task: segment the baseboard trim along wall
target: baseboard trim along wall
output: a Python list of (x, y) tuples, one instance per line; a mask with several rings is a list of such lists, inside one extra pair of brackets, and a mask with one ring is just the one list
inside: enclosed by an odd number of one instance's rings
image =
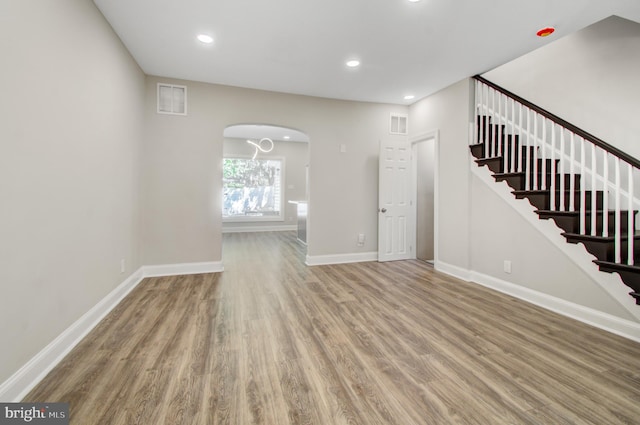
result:
[(437, 259), (434, 263), (434, 267), (436, 271), (444, 273), (462, 280), (467, 281), (471, 281), (471, 275), (469, 271), (460, 267), (456, 266), (443, 262)]
[[(39, 382), (131, 291), (146, 277), (220, 272), (224, 270), (222, 262), (202, 262), (178, 264), (143, 266), (129, 277), (37, 354), (6, 381), (0, 385), (0, 402), (19, 402)], [(531, 303), (552, 311), (635, 341), (640, 342), (640, 324), (598, 311), (490, 276), (439, 261), (434, 265), (438, 271), (466, 281), (470, 281)], [(374, 261), (378, 259), (377, 252), (311, 256), (306, 256), (306, 264), (311, 266)]]
[(154, 265), (141, 267), (124, 281), (38, 353), (0, 386), (0, 402), (19, 402), (110, 312), (117, 306), (124, 297), (128, 294), (146, 277), (167, 276), (171, 275), (222, 272), (223, 268), (222, 262), (203, 262), (166, 265)]
[[(454, 277), (469, 281), (503, 293), (565, 316), (640, 343), (640, 323), (631, 321), (580, 305), (509, 282), (481, 273), (473, 271), (465, 271), (458, 267), (439, 262), (436, 270), (452, 275)], [(449, 269), (455, 272), (449, 273)], [(468, 278), (462, 278), (466, 274)]]
[(142, 281), (144, 277), (141, 270), (138, 270), (113, 290), (105, 297), (63, 332), (0, 386), (0, 401), (7, 402), (18, 402), (60, 362), (97, 324), (132, 290)]
[(308, 266), (327, 265), (335, 264), (352, 263), (361, 262), (378, 261), (378, 252), (364, 252), (362, 253), (336, 254), (334, 255), (321, 255), (313, 256), (307, 255), (304, 263)]
[(143, 266), (141, 269), (144, 277), (154, 277), (165, 276), (182, 275), (206, 273), (224, 272), (223, 262), (200, 262), (198, 263), (189, 263), (160, 265), (153, 265)]
[(297, 231), (297, 225), (279, 225), (277, 226), (227, 226), (222, 228), (222, 233), (244, 233), (259, 232), (282, 231)]
[(476, 167), (470, 167), (473, 174), (515, 211), (550, 242), (554, 244), (566, 257), (585, 272), (597, 284), (633, 316), (640, 320), (640, 312), (632, 298), (628, 294), (629, 290), (619, 279), (616, 274), (602, 273), (592, 261), (594, 257), (587, 252), (581, 244), (568, 244), (553, 220), (540, 220), (535, 212), (535, 208), (525, 199), (514, 199), (511, 189), (506, 182), (496, 183), (487, 167)]

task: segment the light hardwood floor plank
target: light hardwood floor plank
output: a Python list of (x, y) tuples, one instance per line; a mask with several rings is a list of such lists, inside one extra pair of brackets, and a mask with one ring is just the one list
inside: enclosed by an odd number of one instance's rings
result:
[(640, 423), (640, 345), (497, 292), (435, 272), (432, 267), (419, 261), (377, 262), (305, 267), (304, 252), (292, 232), (224, 234), (224, 273), (152, 278), (145, 279), (26, 397), (24, 401), (70, 402), (71, 424), (85, 425), (180, 424), (338, 424), (625, 424)]

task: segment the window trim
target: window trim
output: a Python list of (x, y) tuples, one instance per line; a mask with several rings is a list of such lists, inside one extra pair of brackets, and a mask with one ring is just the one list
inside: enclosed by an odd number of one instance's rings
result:
[[(286, 214), (285, 208), (286, 188), (285, 178), (286, 164), (285, 157), (279, 156), (264, 156), (256, 158), (256, 160), (278, 160), (281, 162), (280, 173), (280, 211), (278, 216), (240, 216), (226, 217), (224, 216), (221, 207), (222, 221), (223, 223), (256, 222), (284, 222)], [(223, 155), (223, 161), (226, 159), (240, 159), (251, 160), (252, 156), (232, 154), (233, 155)], [(224, 207), (224, 185), (223, 183), (222, 192), (222, 207)]]

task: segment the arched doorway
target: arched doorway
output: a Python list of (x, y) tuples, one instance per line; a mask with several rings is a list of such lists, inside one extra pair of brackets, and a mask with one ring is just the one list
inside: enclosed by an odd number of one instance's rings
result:
[(308, 171), (309, 157), (309, 137), (303, 131), (278, 125), (251, 123), (243, 123), (227, 126), (224, 131), (223, 158), (223, 220), (222, 227), (223, 233), (278, 231), (298, 231), (298, 240), (306, 245), (308, 224), (306, 218), (306, 208), (309, 197)]

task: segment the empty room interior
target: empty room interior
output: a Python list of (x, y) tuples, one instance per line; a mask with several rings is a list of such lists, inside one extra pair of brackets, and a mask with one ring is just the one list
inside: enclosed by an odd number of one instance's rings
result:
[(2, 122), (0, 126), (0, 324), (0, 403), (68, 403), (71, 424), (629, 424), (640, 420), (640, 175), (640, 4), (636, 1), (471, 0), (275, 1), (1, 0), (0, 6)]

